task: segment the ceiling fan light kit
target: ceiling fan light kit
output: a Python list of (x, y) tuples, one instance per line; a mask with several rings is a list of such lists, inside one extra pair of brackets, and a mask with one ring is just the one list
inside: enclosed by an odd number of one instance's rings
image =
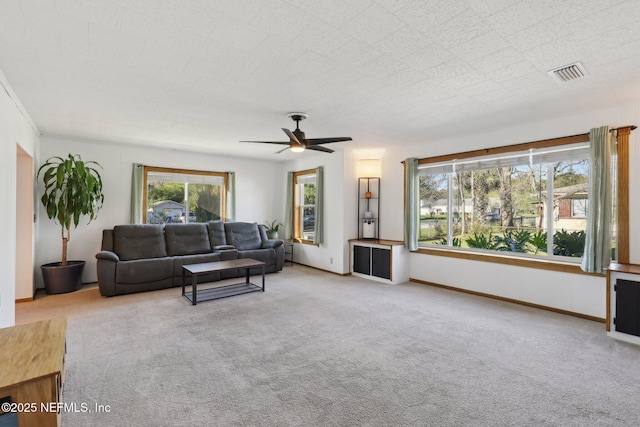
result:
[[(306, 149), (328, 153), (332, 153), (335, 151), (328, 148), (320, 146), (320, 145), (329, 143), (347, 141), (352, 141), (351, 137), (312, 138), (307, 138), (304, 132), (299, 129), (299, 122), (307, 118), (309, 116), (305, 113), (293, 112), (286, 115), (296, 122), (296, 128), (293, 132), (283, 127), (282, 129), (289, 138), (289, 142), (279, 141), (239, 141), (241, 142), (262, 143), (288, 145), (291, 152), (298, 153), (304, 152)], [(286, 148), (274, 153), (278, 154), (288, 149)]]

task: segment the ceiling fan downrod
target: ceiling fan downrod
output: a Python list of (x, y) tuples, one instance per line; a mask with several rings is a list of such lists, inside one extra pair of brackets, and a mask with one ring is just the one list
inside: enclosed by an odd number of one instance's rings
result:
[(289, 113), (287, 114), (289, 118), (290, 118), (296, 122), (296, 130), (299, 130), (299, 122), (307, 118), (309, 116), (305, 113), (293, 112), (295, 113)]

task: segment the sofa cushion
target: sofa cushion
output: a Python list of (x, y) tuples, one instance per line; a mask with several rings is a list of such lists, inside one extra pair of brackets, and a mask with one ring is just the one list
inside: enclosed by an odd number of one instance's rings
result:
[(255, 250), (247, 250), (238, 252), (238, 259), (245, 258), (250, 258), (255, 260), (264, 262), (268, 266), (275, 265), (276, 261), (276, 251), (273, 249), (257, 249)]
[(163, 225), (139, 224), (134, 225), (123, 225), (114, 227), (114, 251), (119, 257), (121, 261), (151, 258), (159, 258), (168, 256), (167, 255)]
[[(193, 255), (177, 256), (173, 258), (173, 273), (174, 277), (182, 277), (182, 266), (184, 265), (206, 263), (212, 262), (216, 262), (221, 260), (220, 254), (215, 253), (211, 253), (207, 254), (201, 254)], [(190, 277), (190, 274), (187, 275)]]
[(207, 226), (209, 235), (211, 249), (217, 246), (227, 245), (224, 224), (223, 222), (218, 220), (219, 221), (211, 221), (207, 222)]
[(164, 258), (142, 259), (127, 261), (122, 261), (117, 264), (116, 279), (116, 283), (131, 284), (155, 282), (173, 278), (173, 259), (169, 257)]
[(135, 283), (117, 283), (115, 286), (115, 295), (121, 295), (165, 289), (175, 286), (173, 277), (161, 280), (149, 282)]
[(225, 223), (225, 228), (227, 244), (234, 246), (239, 251), (255, 249), (261, 248), (262, 244), (262, 238), (261, 238), (257, 223), (235, 222)]
[[(265, 262), (265, 272), (269, 273), (276, 271), (276, 265), (277, 255), (275, 249), (271, 248), (272, 249), (261, 249), (241, 251), (238, 252), (238, 259), (245, 258), (250, 258), (255, 260)], [(262, 270), (258, 267), (248, 269), (251, 275), (260, 274)], [(240, 269), (238, 276), (242, 274), (247, 271)]]
[(269, 240), (264, 225), (261, 224), (257, 226), (263, 243)]
[(113, 229), (107, 229), (103, 230), (101, 251), (109, 251), (113, 252), (114, 250), (114, 233)]
[(202, 223), (188, 223), (184, 224), (165, 224), (165, 232), (167, 252), (169, 256), (202, 254), (211, 252), (211, 248), (206, 224)]

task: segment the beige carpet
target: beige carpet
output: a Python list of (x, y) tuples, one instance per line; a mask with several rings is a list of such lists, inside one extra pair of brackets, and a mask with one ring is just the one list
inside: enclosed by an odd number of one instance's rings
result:
[[(413, 283), (391, 286), (352, 277), (340, 277), (297, 265), (267, 276), (267, 291), (190, 306), (178, 288), (128, 296), (101, 298), (95, 288), (66, 295), (48, 296), (16, 306), (18, 322), (36, 320), (41, 314), (69, 316), (65, 401), (87, 406), (92, 412), (69, 412), (62, 414), (63, 426), (509, 426), (639, 426), (640, 348), (606, 338), (604, 324)], [(108, 412), (93, 412), (96, 404), (110, 407)]]

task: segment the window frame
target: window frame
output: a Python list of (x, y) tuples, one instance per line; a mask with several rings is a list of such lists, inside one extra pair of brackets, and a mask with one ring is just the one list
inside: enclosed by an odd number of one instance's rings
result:
[(149, 166), (143, 166), (143, 211), (142, 220), (143, 224), (147, 224), (148, 215), (147, 214), (149, 208), (148, 201), (148, 176), (150, 172), (168, 173), (178, 175), (196, 175), (222, 177), (224, 180), (223, 188), (221, 194), (221, 219), (224, 223), (229, 219), (226, 217), (227, 211), (227, 196), (229, 181), (229, 172), (221, 172), (197, 170), (173, 168)]
[[(319, 244), (314, 243), (313, 239), (304, 238), (303, 221), (303, 210), (305, 205), (300, 203), (300, 199), (304, 196), (299, 193), (303, 190), (298, 186), (302, 184), (297, 181), (302, 177), (311, 175), (315, 176), (316, 182), (316, 192), (317, 190), (317, 171), (316, 168), (293, 172), (292, 201), (293, 199), (293, 219), (292, 240), (297, 243), (319, 246)], [(314, 221), (314, 234), (316, 231), (316, 225)]]
[[(556, 259), (533, 258), (496, 253), (486, 253), (451, 247), (419, 247), (414, 253), (429, 255), (441, 256), (523, 267), (594, 276), (604, 276), (598, 273), (585, 273), (578, 264)], [(617, 189), (617, 206), (616, 227), (617, 249), (616, 254), (618, 263), (629, 263), (629, 134), (636, 126), (626, 126), (617, 128)], [(553, 147), (589, 141), (589, 133), (575, 135), (479, 150), (474, 150), (465, 152), (418, 159), (418, 165), (448, 161), (534, 149)]]

